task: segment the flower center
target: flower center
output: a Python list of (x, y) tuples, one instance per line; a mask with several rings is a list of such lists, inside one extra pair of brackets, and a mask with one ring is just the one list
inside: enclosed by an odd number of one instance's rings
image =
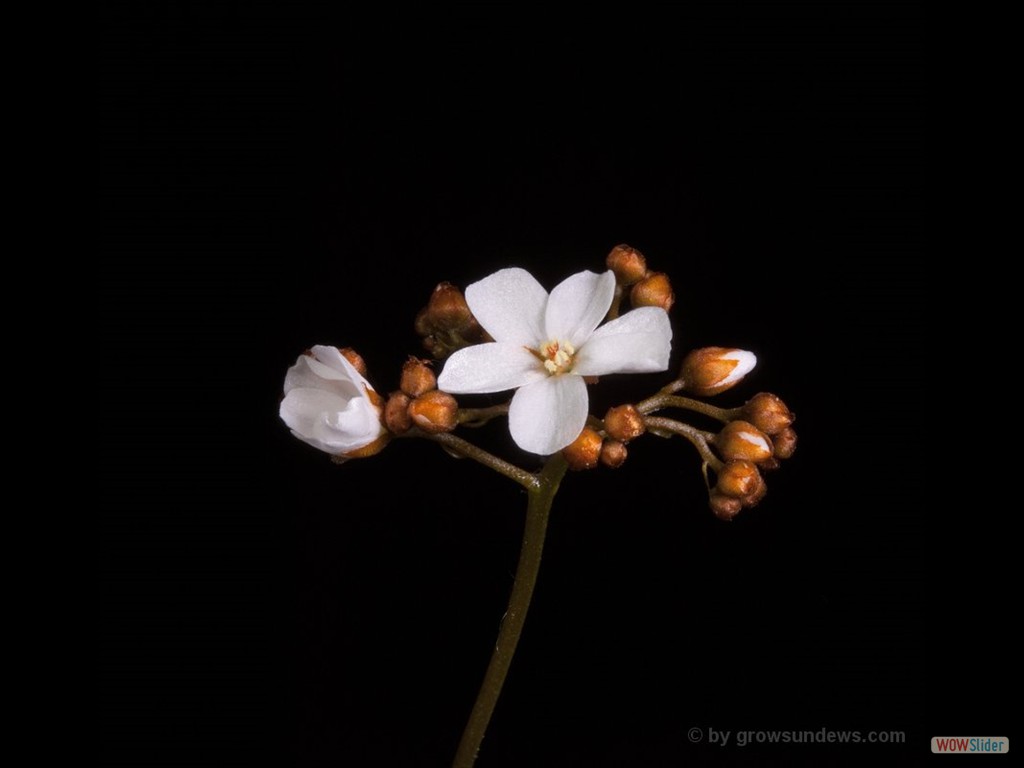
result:
[(574, 347), (566, 340), (552, 340), (542, 344), (538, 355), (543, 362), (545, 369), (552, 375), (560, 375), (571, 370), (573, 363)]

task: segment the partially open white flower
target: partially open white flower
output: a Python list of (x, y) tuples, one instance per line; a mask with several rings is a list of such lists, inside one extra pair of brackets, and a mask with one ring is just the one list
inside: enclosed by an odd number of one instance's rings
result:
[(280, 406), (280, 416), (296, 437), (318, 449), (336, 456), (346, 456), (379, 440), (386, 433), (380, 421), (379, 397), (367, 381), (335, 347), (314, 346), (309, 354), (301, 355), (287, 373), (284, 385), (285, 396)]
[(461, 349), (449, 358), (437, 382), (440, 389), (454, 394), (486, 393), (517, 389), (508, 412), (511, 437), (523, 450), (547, 456), (569, 445), (579, 435), (587, 419), (589, 404), (584, 376), (663, 371), (668, 367), (672, 334), (666, 311), (655, 307), (638, 308), (598, 328), (612, 302), (616, 282), (613, 272), (598, 274), (587, 271), (573, 275), (554, 288), (550, 295), (526, 270), (509, 267), (467, 287), (464, 295), (475, 317), (495, 341)]

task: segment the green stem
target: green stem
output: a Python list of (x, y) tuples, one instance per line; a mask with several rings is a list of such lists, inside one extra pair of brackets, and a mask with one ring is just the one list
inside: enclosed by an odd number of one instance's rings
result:
[(742, 410), (741, 408), (725, 409), (697, 400), (686, 397), (674, 395), (663, 391), (637, 404), (637, 409), (643, 414), (649, 414), (665, 408), (673, 407), (685, 409), (702, 414), (726, 423), (738, 417)]
[(660, 389), (658, 393), (665, 394), (673, 394), (682, 390), (685, 388), (685, 382), (681, 377), (670, 382)]
[(717, 472), (722, 468), (723, 463), (711, 450), (707, 440), (707, 433), (697, 429), (687, 424), (663, 417), (647, 416), (643, 421), (648, 428), (670, 432), (682, 436), (694, 445), (703, 460)]
[(538, 476), (514, 465), (461, 438), (449, 433), (430, 434), (419, 430), (412, 430), (404, 436), (419, 437), (439, 443), (449, 450), (478, 462), (517, 482), (529, 491), (535, 491), (539, 486)]
[(484, 679), (460, 742), (452, 768), (472, 768), (499, 697), (521, 634), (538, 575), (549, 515), (554, 498), (567, 468), (566, 462), (559, 453), (550, 458), (536, 478), (538, 482), (537, 487), (528, 489), (528, 505), (520, 556), (508, 605)]
[(458, 414), (458, 421), (461, 426), (474, 427), (482, 426), (494, 418), (500, 416), (505, 415), (509, 412), (510, 403), (503, 404), (482, 408), (471, 408), (459, 409)]

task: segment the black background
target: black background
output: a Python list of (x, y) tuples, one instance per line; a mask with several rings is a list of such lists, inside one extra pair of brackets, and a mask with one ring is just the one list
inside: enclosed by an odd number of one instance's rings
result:
[[(800, 451), (771, 481), (767, 501), (729, 525), (710, 516), (695, 455), (682, 441), (640, 440), (622, 470), (569, 475), (557, 500), (538, 591), (517, 658), (486, 741), (479, 766), (823, 765), (883, 758), (918, 763), (940, 730), (999, 730), (980, 703), (968, 707), (928, 686), (923, 489), (927, 476), (913, 403), (924, 383), (924, 84), (922, 24), (914, 7), (745, 9), (722, 3), (715, 18), (590, 14), (559, 23), (494, 7), (375, 19), (205, 3), (107, 7), (100, 65), (103, 320), (114, 365), (103, 387), (114, 403), (102, 428), (101, 702), (103, 758), (109, 765), (437, 766), (451, 759), (507, 599), (521, 532), (524, 495), (507, 480), (415, 441), (398, 442), (377, 457), (339, 467), (291, 437), (276, 416), (283, 374), (299, 352), (316, 342), (357, 347), (380, 390), (394, 389), (401, 360), (418, 349), (410, 321), (439, 280), (467, 284), (509, 264), (527, 268), (549, 287), (572, 272), (599, 268), (612, 244), (631, 242), (672, 277), (677, 295), (673, 365), (692, 347), (721, 343), (755, 350), (761, 364), (727, 405), (766, 388), (781, 394), (799, 415)], [(689, 741), (690, 728), (906, 730), (904, 747), (714, 747)], [(591, 392), (595, 410), (651, 393), (666, 376), (609, 378)], [(481, 435), (489, 447), (527, 463), (498, 425)]]

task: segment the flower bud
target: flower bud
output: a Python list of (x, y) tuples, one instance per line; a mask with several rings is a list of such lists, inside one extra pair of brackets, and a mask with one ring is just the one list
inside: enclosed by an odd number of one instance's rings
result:
[(443, 282), (437, 285), (428, 302), (425, 321), (436, 328), (443, 329), (449, 329), (461, 327), (472, 318), (472, 314), (463, 294), (456, 286), (447, 282)]
[(412, 427), (412, 420), (409, 414), (410, 397), (404, 393), (399, 391), (391, 394), (384, 408), (384, 421), (389, 431), (397, 435), (403, 434)]
[(742, 508), (743, 504), (739, 499), (724, 495), (716, 491), (712, 491), (709, 498), (709, 505), (715, 516), (724, 521), (730, 521), (738, 515)]
[(794, 455), (797, 445), (797, 432), (791, 427), (787, 427), (773, 437), (773, 441), (775, 458), (784, 460), (790, 458)]
[(649, 306), (659, 307), (668, 312), (674, 303), (674, 295), (669, 278), (666, 274), (658, 272), (652, 272), (634, 285), (630, 295), (631, 304), (635, 308)]
[(762, 481), (754, 492), (740, 500), (745, 508), (750, 508), (757, 506), (767, 494), (767, 483)]
[(433, 327), (429, 315), (428, 309), (425, 307), (418, 312), (414, 321), (414, 329), (417, 335), (425, 337), (429, 336), (433, 332)]
[(403, 392), (413, 398), (417, 397), (431, 390), (436, 389), (436, 377), (430, 367), (430, 362), (413, 357), (410, 357), (403, 366), (400, 382), (400, 387)]
[(726, 496), (742, 499), (753, 495), (764, 482), (756, 466), (748, 461), (738, 460), (728, 462), (719, 472), (716, 487), (716, 491)]
[(708, 347), (691, 351), (684, 359), (681, 369), (680, 376), (687, 391), (693, 394), (704, 397), (714, 395), (729, 389), (742, 380), (744, 376), (754, 368), (758, 359), (753, 353), (743, 350), (720, 347)]
[(459, 334), (464, 345), (469, 345), (492, 341), (494, 341), (483, 328), (475, 317), (471, 316), (467, 322), (459, 329)]
[(349, 346), (345, 348), (338, 348), (341, 354), (356, 370), (360, 375), (365, 377), (367, 374), (367, 366), (362, 356)]
[(610, 408), (605, 416), (604, 423), (607, 434), (618, 441), (627, 442), (638, 437), (644, 433), (645, 427), (642, 416), (634, 405), (627, 404)]
[(458, 403), (450, 394), (436, 390), (432, 390), (414, 399), (409, 406), (408, 413), (415, 425), (426, 432), (435, 433), (447, 432), (453, 430), (457, 425)]
[(380, 419), (382, 400), (339, 348), (320, 345), (300, 356), (287, 373), (284, 384), (284, 397), (280, 405), (279, 414), (294, 436), (312, 446), (333, 456), (336, 461), (371, 455), (382, 449), (389, 438)]
[(640, 251), (625, 244), (621, 244), (614, 247), (606, 258), (606, 265), (615, 274), (618, 285), (631, 286), (646, 276), (647, 272), (646, 260)]
[(612, 439), (604, 440), (600, 455), (600, 462), (605, 466), (614, 469), (620, 467), (626, 460), (628, 453), (627, 449), (624, 443), (618, 440)]
[(596, 431), (589, 427), (585, 427), (575, 441), (562, 450), (562, 454), (568, 464), (570, 469), (577, 470), (591, 469), (596, 467), (602, 451), (602, 438)]
[(722, 458), (728, 461), (743, 460), (756, 463), (771, 458), (773, 451), (771, 440), (749, 422), (739, 420), (728, 423), (714, 439), (714, 444)]
[(744, 405), (742, 411), (744, 418), (766, 434), (774, 436), (786, 429), (795, 421), (795, 417), (782, 400), (774, 394), (764, 392), (756, 395)]

